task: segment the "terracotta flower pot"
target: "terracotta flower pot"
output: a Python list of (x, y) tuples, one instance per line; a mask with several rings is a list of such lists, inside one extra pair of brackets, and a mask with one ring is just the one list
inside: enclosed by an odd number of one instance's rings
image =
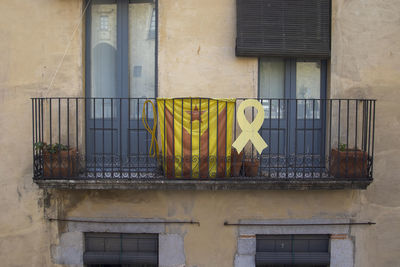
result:
[(51, 154), (45, 151), (43, 153), (44, 177), (72, 177), (77, 175), (77, 168), (78, 156), (76, 148), (69, 148), (71, 149), (61, 151)]
[(245, 160), (244, 163), (245, 176), (249, 177), (253, 177), (258, 176), (258, 171), (260, 164), (260, 163), (259, 159), (247, 159), (249, 160)]
[(231, 154), (231, 177), (236, 177), (240, 176), (240, 172), (242, 168), (243, 152), (239, 153), (235, 150), (237, 149), (232, 149)]
[(342, 151), (335, 149), (331, 149), (331, 156), (330, 171), (333, 176), (339, 178), (362, 178), (368, 176), (367, 169), (368, 156), (367, 152), (360, 150), (349, 149)]

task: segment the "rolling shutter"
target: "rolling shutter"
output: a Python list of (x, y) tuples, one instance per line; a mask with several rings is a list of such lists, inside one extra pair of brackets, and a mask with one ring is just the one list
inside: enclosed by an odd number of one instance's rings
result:
[(158, 236), (153, 234), (130, 234), (108, 233), (85, 233), (85, 252), (83, 258), (85, 264), (130, 264), (152, 266), (157, 266), (158, 262)]
[(266, 236), (257, 236), (256, 253), (256, 266), (267, 266), (280, 264), (295, 265), (305, 265), (326, 266), (330, 264), (329, 243), (329, 235), (270, 235)]
[(331, 0), (237, 0), (237, 28), (236, 51), (236, 56), (254, 56), (258, 57), (265, 56), (306, 57), (328, 58), (330, 55), (330, 34)]

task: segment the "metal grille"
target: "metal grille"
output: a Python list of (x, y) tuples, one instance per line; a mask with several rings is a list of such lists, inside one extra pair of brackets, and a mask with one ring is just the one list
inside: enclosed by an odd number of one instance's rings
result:
[(91, 267), (98, 266), (115, 266), (152, 267), (158, 265), (158, 235), (150, 234), (134, 234), (112, 233), (85, 233), (85, 244), (84, 263)]
[[(217, 177), (238, 179), (242, 177), (259, 179), (335, 179), (372, 178), (373, 170), (375, 119), (375, 100), (357, 99), (273, 99), (261, 98), (257, 99), (264, 108), (265, 116), (259, 133), (269, 146), (259, 155), (253, 146), (249, 145), (243, 155), (222, 156), (219, 152), (215, 156), (201, 157), (194, 155), (184, 158), (175, 156), (169, 157), (161, 155), (157, 158), (150, 155), (151, 135), (144, 127), (142, 121), (144, 98), (32, 98), (33, 171), (35, 179), (115, 179), (167, 179), (174, 178), (174, 172), (170, 176), (161, 169), (164, 163), (186, 164), (189, 160), (194, 170), (197, 165), (218, 163), (218, 166), (226, 166), (226, 162), (231, 162), (231, 173), (221, 167)], [(236, 140), (241, 132), (236, 116), (237, 107), (245, 100), (237, 98), (233, 119), (232, 140)], [(245, 112), (248, 119), (253, 122), (257, 111), (251, 108)], [(147, 106), (144, 111), (151, 124), (152, 110)], [(160, 149), (165, 144), (160, 143), (159, 120), (156, 131)], [(48, 153), (52, 149), (57, 149), (62, 143), (64, 150), (58, 153)], [(187, 178), (196, 179), (192, 171)], [(47, 144), (47, 150), (37, 144)], [(183, 99), (174, 99), (176, 104)]]
[(330, 262), (329, 245), (329, 235), (258, 235), (256, 243), (256, 267), (289, 266), (298, 266), (319, 267), (328, 266)]
[(330, 0), (237, 0), (237, 31), (236, 56), (281, 56), (304, 57), (315, 57), (328, 58), (330, 55), (330, 16), (331, 4)]

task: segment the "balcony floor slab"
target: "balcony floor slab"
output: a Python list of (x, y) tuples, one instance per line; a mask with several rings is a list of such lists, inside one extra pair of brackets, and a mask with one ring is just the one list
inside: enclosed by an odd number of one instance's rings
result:
[(373, 179), (367, 178), (339, 178), (320, 178), (284, 179), (280, 178), (276, 179), (262, 177), (238, 178), (200, 179), (159, 179), (155, 178), (145, 179), (117, 179), (113, 178), (109, 179), (101, 178), (103, 179), (34, 179), (34, 182), (41, 188), (65, 189), (100, 190), (109, 190), (113, 189), (130, 190), (323, 190), (366, 189)]

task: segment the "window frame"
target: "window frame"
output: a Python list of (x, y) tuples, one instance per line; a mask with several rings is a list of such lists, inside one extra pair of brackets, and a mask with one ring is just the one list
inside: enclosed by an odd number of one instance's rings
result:
[[(284, 62), (284, 98), (278, 98), (282, 99), (281, 104), (288, 99), (292, 101), (287, 101), (287, 105), (280, 114), (279, 118), (265, 118), (264, 123), (268, 122), (280, 126), (279, 128), (286, 130), (286, 135), (283, 136), (287, 147), (281, 143), (282, 147), (277, 148), (279, 154), (284, 154), (288, 159), (291, 154), (298, 155), (307, 154), (305, 153), (307, 142), (296, 144), (297, 134), (299, 125), (305, 125), (316, 129), (321, 128), (321, 136), (320, 149), (315, 151), (313, 144), (311, 154), (322, 157), (325, 155), (326, 131), (327, 122), (326, 113), (326, 101), (322, 101), (326, 99), (327, 89), (327, 69), (328, 61), (324, 59), (308, 58), (264, 57), (258, 57), (258, 76), (257, 97), (261, 100), (270, 98), (261, 98), (261, 86), (260, 82), (261, 78), (261, 60), (264, 58), (281, 58)], [(320, 113), (319, 118), (299, 118), (296, 110), (298, 105), (300, 104), (296, 97), (296, 66), (297, 62), (317, 62), (318, 60), (321, 64), (320, 69)], [(266, 129), (268, 133), (268, 127), (273, 128), (272, 124), (270, 125), (263, 126), (262, 131)], [(282, 149), (283, 153), (279, 153)]]
[[(289, 265), (292, 266), (329, 266), (330, 262), (330, 234), (287, 234), (285, 235), (256, 235), (256, 267), (285, 266)], [(266, 254), (271, 254), (280, 255), (279, 259), (285, 258), (285, 253), (287, 257), (290, 254), (291, 263), (284, 263), (280, 262), (272, 263), (263, 263), (257, 264), (257, 253)], [(296, 258), (296, 254), (304, 257), (306, 254), (315, 255), (319, 254), (319, 260), (327, 256), (329, 259), (329, 263), (323, 263), (317, 264), (309, 262), (310, 263), (294, 263)], [(326, 244), (326, 250), (322, 251), (312, 251), (310, 245), (312, 241), (322, 241)], [(274, 249), (268, 249), (260, 247), (260, 243), (266, 240), (272, 241), (274, 244)], [(291, 246), (287, 248), (283, 247), (280, 249), (276, 247), (278, 241), (284, 241)], [(305, 251), (303, 246), (300, 250), (298, 247), (296, 249), (295, 243), (300, 242), (302, 241), (307, 243), (307, 248)], [(328, 255), (321, 255), (326, 254)]]
[[(154, 73), (154, 98), (158, 97), (158, 44), (159, 38), (158, 34), (159, 18), (158, 14), (159, 8), (158, 0), (112, 0), (117, 6), (117, 50), (116, 71), (117, 91), (116, 93), (117, 97), (129, 98), (130, 91), (129, 80), (130, 71), (129, 64), (129, 3), (154, 3), (155, 22)], [(84, 37), (84, 87), (85, 97), (90, 97), (92, 88), (91, 65), (91, 42), (92, 44), (91, 35), (92, 31), (91, 30), (91, 8), (93, 4), (93, 0), (85, 0), (83, 8), (88, 7), (85, 14)]]
[[(159, 234), (138, 233), (120, 233), (98, 232), (84, 232), (84, 247), (83, 260), (86, 267), (94, 266), (113, 265), (117, 264), (121, 265), (148, 266), (159, 266)], [(155, 263), (146, 263), (142, 262), (130, 263), (121, 263), (121, 260), (124, 261), (124, 256), (127, 261), (127, 255), (130, 262), (133, 253), (137, 258), (139, 253), (155, 253), (156, 255)], [(155, 243), (156, 246), (155, 251), (144, 249), (138, 245), (140, 245), (140, 240), (149, 240)], [(89, 249), (93, 243), (92, 242), (97, 239), (103, 246), (102, 250), (97, 249)], [(124, 255), (124, 248), (130, 241), (136, 241), (136, 248), (130, 246)], [(117, 255), (119, 255), (118, 263), (114, 262), (107, 262), (107, 255), (109, 260)], [(120, 250), (115, 250), (115, 245), (116, 243)], [(107, 243), (110, 246), (114, 245), (113, 247), (107, 247)], [(114, 240), (114, 244), (113, 244), (112, 240)], [(145, 255), (141, 255), (142, 258)], [(146, 255), (147, 258), (150, 255)]]
[[(285, 67), (284, 74), (284, 95), (283, 99), (296, 99), (296, 62), (313, 62), (320, 61), (321, 65), (320, 78), (320, 99), (325, 99), (327, 96), (327, 77), (328, 61), (324, 59), (312, 58), (294, 58), (278, 57), (274, 57), (283, 59)], [(261, 79), (260, 71), (261, 67), (261, 60), (264, 58), (275, 58), (273, 57), (258, 57), (258, 76), (257, 95), (260, 99), (261, 87), (260, 83)], [(288, 84), (293, 85), (288, 87)]]

